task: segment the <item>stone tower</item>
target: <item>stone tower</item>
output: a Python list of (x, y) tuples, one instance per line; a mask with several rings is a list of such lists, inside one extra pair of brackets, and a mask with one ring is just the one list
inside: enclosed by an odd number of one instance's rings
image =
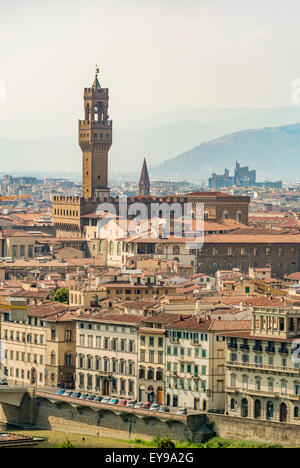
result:
[(147, 167), (146, 160), (145, 158), (144, 160), (140, 177), (139, 184), (139, 194), (142, 195), (150, 195), (150, 181)]
[(107, 200), (109, 196), (108, 179), (108, 152), (112, 143), (112, 122), (109, 118), (108, 111), (109, 94), (107, 88), (101, 88), (98, 78), (99, 70), (100, 69), (96, 68), (96, 73), (92, 88), (84, 88), (84, 120), (79, 120), (79, 144), (83, 153), (82, 158), (82, 194), (84, 199), (91, 199), (95, 201)]

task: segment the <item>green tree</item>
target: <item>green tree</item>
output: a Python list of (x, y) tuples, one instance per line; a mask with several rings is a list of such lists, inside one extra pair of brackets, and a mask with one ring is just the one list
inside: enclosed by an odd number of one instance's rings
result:
[(69, 289), (67, 288), (61, 288), (56, 291), (50, 294), (50, 301), (57, 301), (59, 302), (68, 304), (69, 302)]
[(175, 444), (170, 438), (166, 437), (167, 438), (163, 438), (158, 441), (157, 446), (159, 448), (175, 448)]

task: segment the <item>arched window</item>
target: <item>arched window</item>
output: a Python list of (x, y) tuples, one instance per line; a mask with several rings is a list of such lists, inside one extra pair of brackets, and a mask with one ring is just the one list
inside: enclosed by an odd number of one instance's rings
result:
[(56, 357), (54, 352), (52, 350), (51, 357), (51, 365), (54, 366), (56, 365)]
[(121, 242), (118, 242), (117, 245), (117, 254), (120, 255), (121, 253)]
[(242, 221), (242, 215), (241, 211), (237, 211), (236, 214), (236, 220), (241, 223)]
[(228, 219), (229, 218), (228, 211), (224, 211), (222, 215), (223, 219)]
[(299, 416), (299, 408), (298, 407), (294, 407), (294, 418), (298, 418)]
[(274, 415), (274, 406), (272, 401), (268, 401), (267, 403), (266, 410), (266, 419), (269, 420), (273, 419)]
[(241, 408), (241, 416), (245, 418), (248, 417), (248, 400), (245, 398), (242, 399)]
[(140, 379), (144, 379), (145, 377), (145, 369), (144, 367), (140, 367), (139, 370), (139, 377)]
[(287, 405), (284, 403), (283, 402), (280, 406), (280, 422), (287, 422)]
[(235, 400), (233, 399), (231, 399), (230, 404), (230, 408), (231, 410), (235, 410)]
[(180, 254), (180, 250), (179, 246), (174, 246), (173, 249), (173, 255), (179, 255)]
[(98, 305), (98, 298), (97, 294), (95, 294), (91, 296), (90, 305), (92, 307), (97, 307)]
[(117, 361), (116, 359), (112, 359), (112, 371), (113, 373), (117, 372)]
[(109, 253), (112, 255), (114, 252), (114, 245), (112, 240), (109, 245)]

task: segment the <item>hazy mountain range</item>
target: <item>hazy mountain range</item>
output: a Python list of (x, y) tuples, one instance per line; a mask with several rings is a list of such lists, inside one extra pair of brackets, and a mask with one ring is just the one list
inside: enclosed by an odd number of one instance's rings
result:
[[(300, 115), (300, 106), (269, 109), (235, 108), (231, 109), (196, 109), (184, 111), (172, 111), (148, 118), (127, 122), (114, 122), (113, 144), (110, 151), (109, 168), (111, 175), (130, 173), (138, 175), (144, 157), (147, 157), (151, 177), (180, 177), (205, 179), (213, 172), (222, 172), (226, 166), (232, 171), (236, 159), (257, 169), (259, 179), (297, 178), (300, 152)], [(68, 172), (81, 173), (81, 152), (77, 142), (76, 122), (74, 120), (74, 134), (70, 137), (24, 140), (0, 138), (1, 172)], [(279, 128), (264, 128), (280, 126)]]
[(249, 165), (251, 169), (256, 169), (258, 180), (277, 179), (292, 180), (299, 179), (300, 171), (300, 123), (292, 125), (240, 131), (222, 137), (200, 145), (174, 158), (168, 160), (151, 171), (152, 176), (189, 178), (195, 180), (209, 177), (214, 172), (223, 173), (226, 166), (232, 175), (233, 164), (236, 160), (245, 165)]

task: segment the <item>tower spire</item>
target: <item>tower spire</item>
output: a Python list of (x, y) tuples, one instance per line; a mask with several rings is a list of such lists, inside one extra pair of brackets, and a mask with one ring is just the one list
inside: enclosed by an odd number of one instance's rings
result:
[(100, 72), (98, 67), (96, 64), (96, 71), (94, 80), (92, 88), (95, 90), (101, 90), (101, 88), (98, 78), (98, 76)]
[(150, 195), (150, 181), (147, 167), (146, 158), (144, 158), (144, 160), (141, 172), (139, 183), (139, 194), (142, 195)]

